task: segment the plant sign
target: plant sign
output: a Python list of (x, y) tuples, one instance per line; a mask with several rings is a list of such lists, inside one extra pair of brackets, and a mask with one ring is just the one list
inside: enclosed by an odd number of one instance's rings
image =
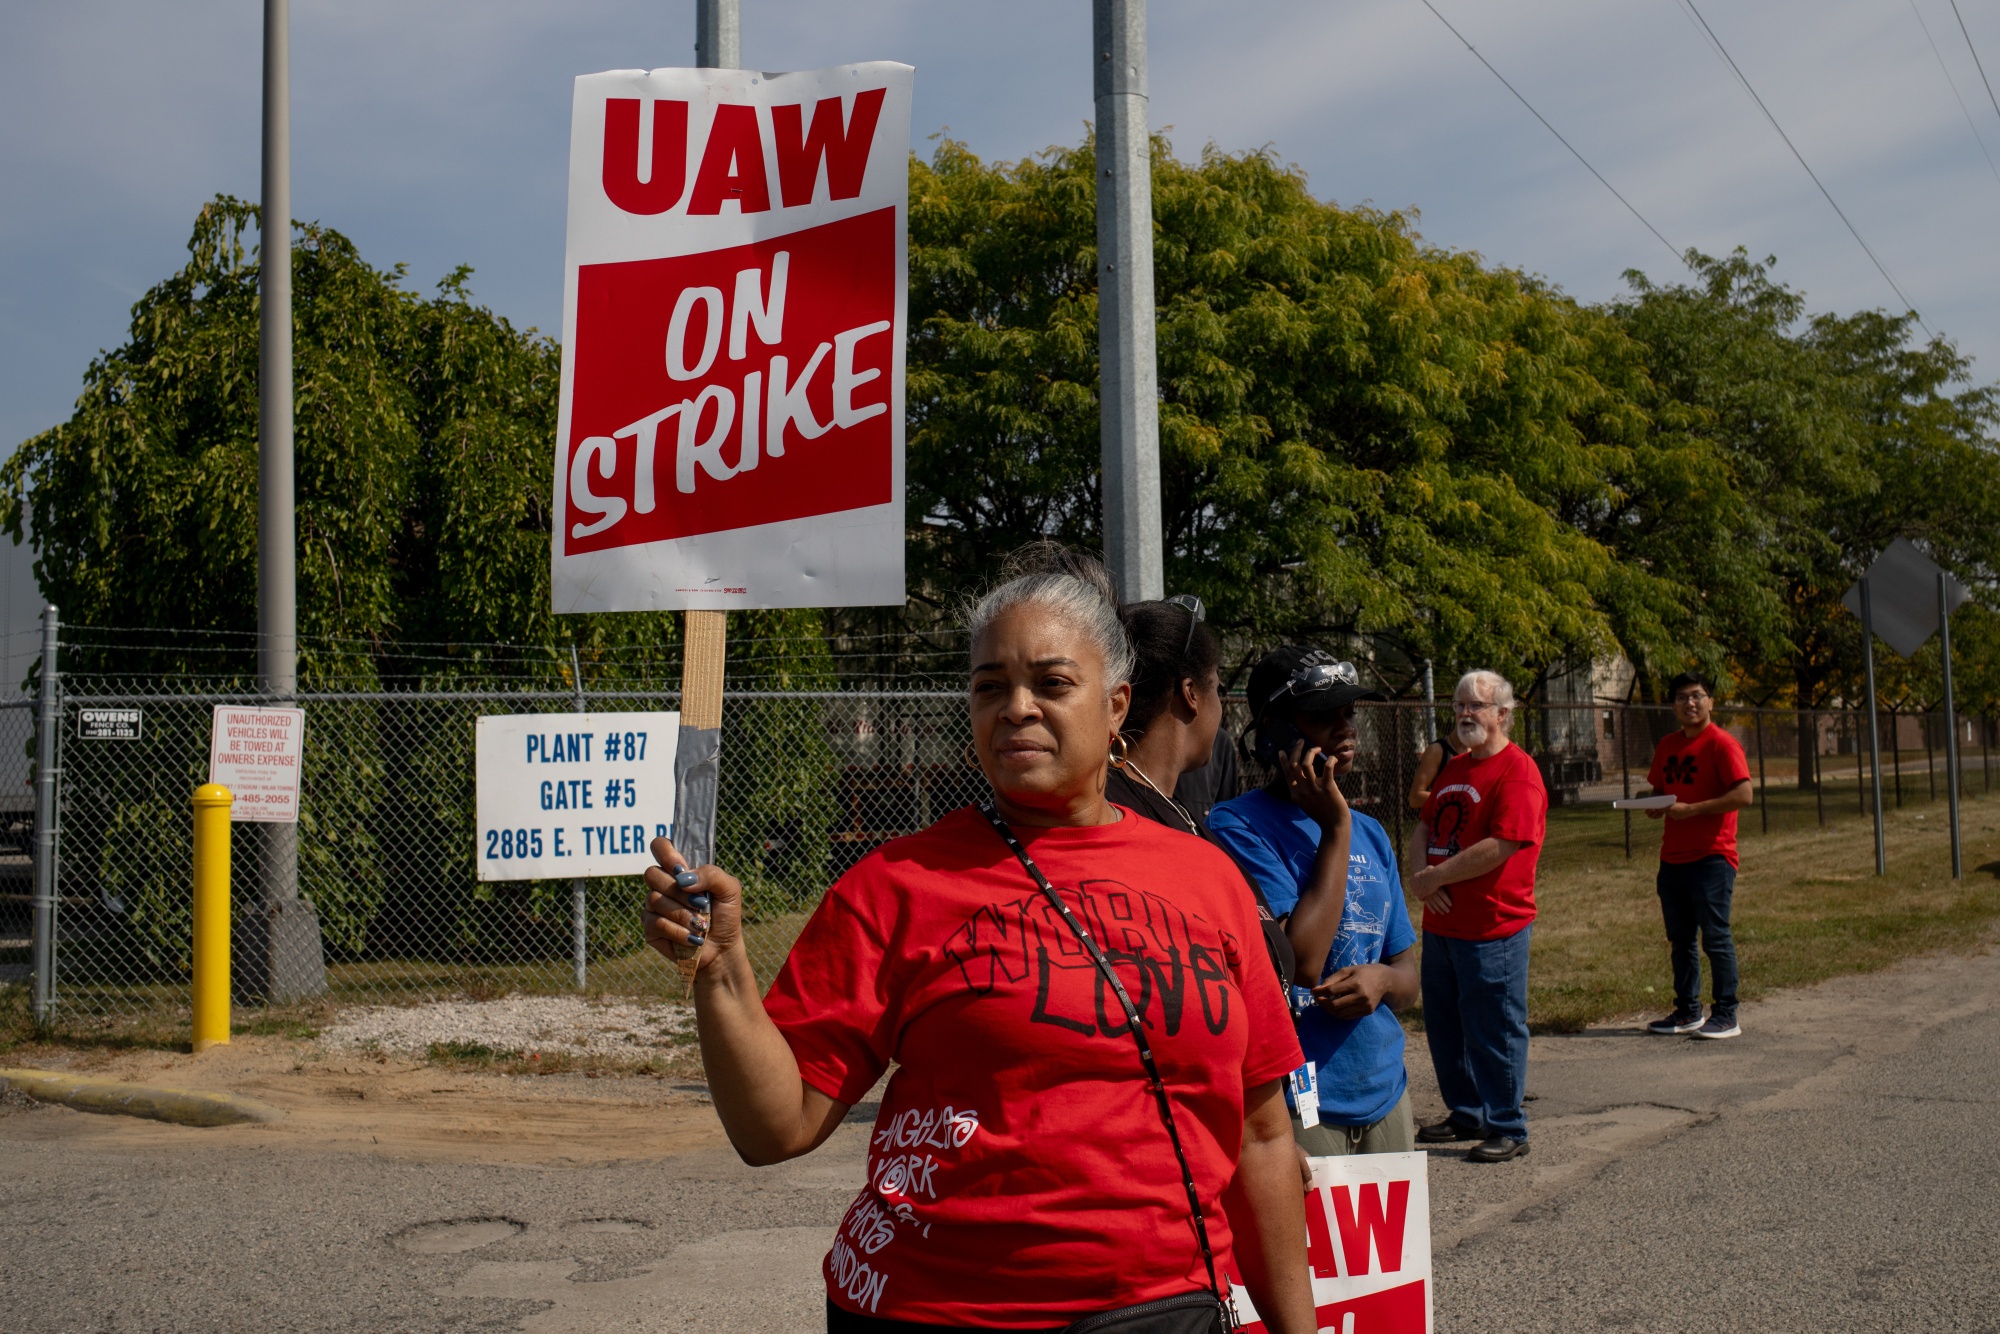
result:
[(912, 69), (873, 62), (796, 74), (696, 68), (606, 72), (576, 79), (572, 128), (561, 387), (554, 480), (553, 601), (557, 613), (900, 604), (903, 600), (904, 372), (907, 176)]

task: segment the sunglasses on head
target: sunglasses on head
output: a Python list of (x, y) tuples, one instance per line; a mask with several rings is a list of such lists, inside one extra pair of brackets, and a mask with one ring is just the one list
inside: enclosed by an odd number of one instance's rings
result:
[(1184, 608), (1189, 614), (1190, 619), (1181, 657), (1185, 661), (1192, 645), (1192, 638), (1196, 627), (1202, 623), (1205, 618), (1205, 607), (1201, 598), (1196, 595), (1183, 594), (1169, 597), (1163, 600), (1168, 604)]
[(1271, 695), (1263, 707), (1267, 708), (1283, 697), (1308, 695), (1332, 688), (1337, 685), (1360, 686), (1359, 671), (1350, 660), (1313, 662), (1302, 665), (1293, 672), (1285, 684)]

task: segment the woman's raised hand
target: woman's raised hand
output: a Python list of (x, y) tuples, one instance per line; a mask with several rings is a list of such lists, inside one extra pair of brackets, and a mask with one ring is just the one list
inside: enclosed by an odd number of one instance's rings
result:
[(643, 874), (648, 893), (642, 916), (645, 939), (654, 949), (674, 960), (713, 958), (741, 944), (742, 886), (737, 879), (713, 863), (691, 870), (669, 840), (663, 837), (654, 839), (650, 849), (658, 864)]
[(1326, 830), (1332, 830), (1349, 819), (1349, 806), (1336, 780), (1334, 765), (1329, 756), (1321, 763), (1324, 752), (1301, 741), (1278, 757), (1292, 802)]

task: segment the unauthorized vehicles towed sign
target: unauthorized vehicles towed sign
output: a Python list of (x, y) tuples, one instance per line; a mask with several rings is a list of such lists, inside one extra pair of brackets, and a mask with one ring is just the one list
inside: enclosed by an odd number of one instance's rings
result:
[(218, 705), (213, 708), (209, 782), (227, 787), (232, 795), (231, 821), (293, 823), (298, 820), (305, 715), (302, 709)]
[(907, 164), (912, 69), (873, 62), (804, 73), (677, 69), (601, 73), (576, 80), (572, 132), (562, 371), (554, 488), (553, 605), (557, 613), (902, 604), (904, 531), (903, 483)]
[(481, 716), (476, 723), (477, 868), (481, 881), (636, 875), (654, 863), (648, 851), (652, 838), (669, 835), (674, 804), (674, 762), (680, 716), (672, 712)]

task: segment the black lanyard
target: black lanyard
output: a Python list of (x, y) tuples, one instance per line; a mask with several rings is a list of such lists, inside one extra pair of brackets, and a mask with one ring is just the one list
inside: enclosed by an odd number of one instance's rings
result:
[(1078, 921), (990, 801), (980, 801), (978, 807), (1088, 953), (1123, 1008), (1159, 1112), (1178, 1161), (1199, 1246), (1208, 1273), (1210, 1290), (1222, 1307), (1228, 1327), (1235, 1328), (1233, 1308), (1221, 1289), (1191, 1167), (1183, 1150), (1167, 1091), (1159, 1072), (1139, 1014), (1118, 974), (1086, 928)]

